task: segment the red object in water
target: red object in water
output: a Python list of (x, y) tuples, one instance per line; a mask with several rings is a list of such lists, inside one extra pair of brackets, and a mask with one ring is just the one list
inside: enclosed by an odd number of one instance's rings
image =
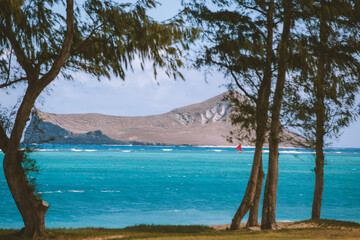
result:
[(242, 148), (240, 143), (236, 148), (237, 150), (242, 151)]

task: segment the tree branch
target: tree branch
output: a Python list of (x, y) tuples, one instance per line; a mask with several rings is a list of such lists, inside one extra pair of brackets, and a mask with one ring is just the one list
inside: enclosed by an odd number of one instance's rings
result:
[(7, 70), (8, 74), (7, 77), (6, 82), (9, 82), (11, 73), (11, 69), (12, 55), (13, 49), (11, 48), (10, 52), (9, 61), (8, 68), (8, 72)]
[(103, 26), (105, 25), (103, 24), (98, 25), (100, 26), (95, 27), (85, 39), (78, 47), (73, 50), (74, 52), (75, 53), (83, 47), (85, 43), (87, 43), (91, 37), (92, 37), (96, 30), (97, 30)]
[(35, 70), (31, 64), (30, 60), (27, 57), (23, 51), (20, 44), (17, 40), (12, 28), (11, 16), (9, 14), (5, 14), (5, 32), (8, 39), (9, 40), (12, 47), (16, 56), (17, 60), (26, 73), (29, 77), (32, 76), (35, 71)]
[[(246, 73), (240, 73), (252, 86), (252, 87), (258, 91), (259, 91), (259, 89), (257, 85), (256, 85), (252, 79), (252, 77), (250, 76), (253, 76)], [(260, 81), (261, 83), (261, 78)]]
[(2, 84), (0, 84), (0, 89), (3, 88), (5, 88), (9, 86), (18, 82), (29, 80), (27, 78), (23, 77), (24, 78), (20, 78), (13, 81), (8, 82), (8, 80), (6, 83)]
[(232, 76), (236, 84), (241, 91), (250, 99), (254, 102), (256, 102), (256, 98), (248, 93), (241, 85), (238, 80), (237, 78), (231, 69), (229, 69), (230, 73)]
[(266, 16), (266, 12), (263, 11), (255, 7), (248, 6), (245, 4), (239, 4), (242, 6), (247, 9), (253, 10), (257, 12)]
[(38, 90), (42, 91), (47, 85), (51, 83), (58, 74), (60, 70), (70, 55), (70, 51), (71, 49), (74, 31), (74, 19), (73, 0), (67, 0), (67, 5), (66, 10), (67, 16), (66, 20), (67, 28), (64, 40), (61, 51), (59, 55), (55, 61), (51, 69), (40, 79), (39, 86), (40, 87)]
[(261, 82), (263, 78), (262, 77), (260, 73), (256, 68), (255, 71), (255, 72), (258, 78), (259, 78), (259, 82)]

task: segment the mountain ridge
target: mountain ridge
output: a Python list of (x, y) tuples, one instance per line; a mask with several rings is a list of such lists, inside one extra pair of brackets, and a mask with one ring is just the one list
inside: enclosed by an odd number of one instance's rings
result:
[[(25, 133), (24, 142), (31, 143), (38, 143), (45, 142), (61, 144), (126, 144), (149, 145), (187, 145), (200, 146), (204, 145), (219, 146), (230, 146), (235, 145), (227, 142), (226, 137), (234, 128), (229, 121), (230, 103), (224, 102), (223, 98), (226, 92), (201, 102), (177, 108), (163, 114), (144, 116), (117, 116), (94, 113), (72, 114), (56, 114), (37, 111), (37, 115), (33, 117)], [(252, 145), (246, 140), (240, 142), (244, 145)], [(242, 95), (241, 98), (246, 99)]]

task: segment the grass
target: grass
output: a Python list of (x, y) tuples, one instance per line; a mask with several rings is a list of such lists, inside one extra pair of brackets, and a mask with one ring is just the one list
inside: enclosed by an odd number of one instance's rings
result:
[[(270, 239), (273, 240), (277, 239), (282, 240), (294, 239), (298, 240), (309, 239), (360, 239), (360, 224), (352, 222), (339, 221), (333, 220), (326, 220), (312, 221), (311, 220), (296, 222), (299, 223), (312, 224), (317, 227), (298, 229), (287, 229), (272, 231), (250, 231), (246, 230), (236, 231), (219, 231), (206, 226), (181, 226), (147, 225), (141, 225), (119, 229), (90, 228), (74, 229), (52, 229), (48, 230), (48, 236), (41, 239), (68, 240), (86, 239), (91, 240), (109, 239), (114, 240), (118, 239), (125, 240), (135, 239), (152, 240), (178, 240), (182, 239), (193, 240), (233, 240), (237, 239), (246, 240)], [(16, 240), (21, 239), (15, 236), (17, 230), (0, 230), (0, 240)]]

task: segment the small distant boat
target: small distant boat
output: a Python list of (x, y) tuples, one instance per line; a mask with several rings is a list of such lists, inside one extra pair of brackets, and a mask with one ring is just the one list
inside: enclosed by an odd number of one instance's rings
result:
[(238, 150), (241, 152), (242, 152), (242, 148), (240, 143), (236, 148)]

